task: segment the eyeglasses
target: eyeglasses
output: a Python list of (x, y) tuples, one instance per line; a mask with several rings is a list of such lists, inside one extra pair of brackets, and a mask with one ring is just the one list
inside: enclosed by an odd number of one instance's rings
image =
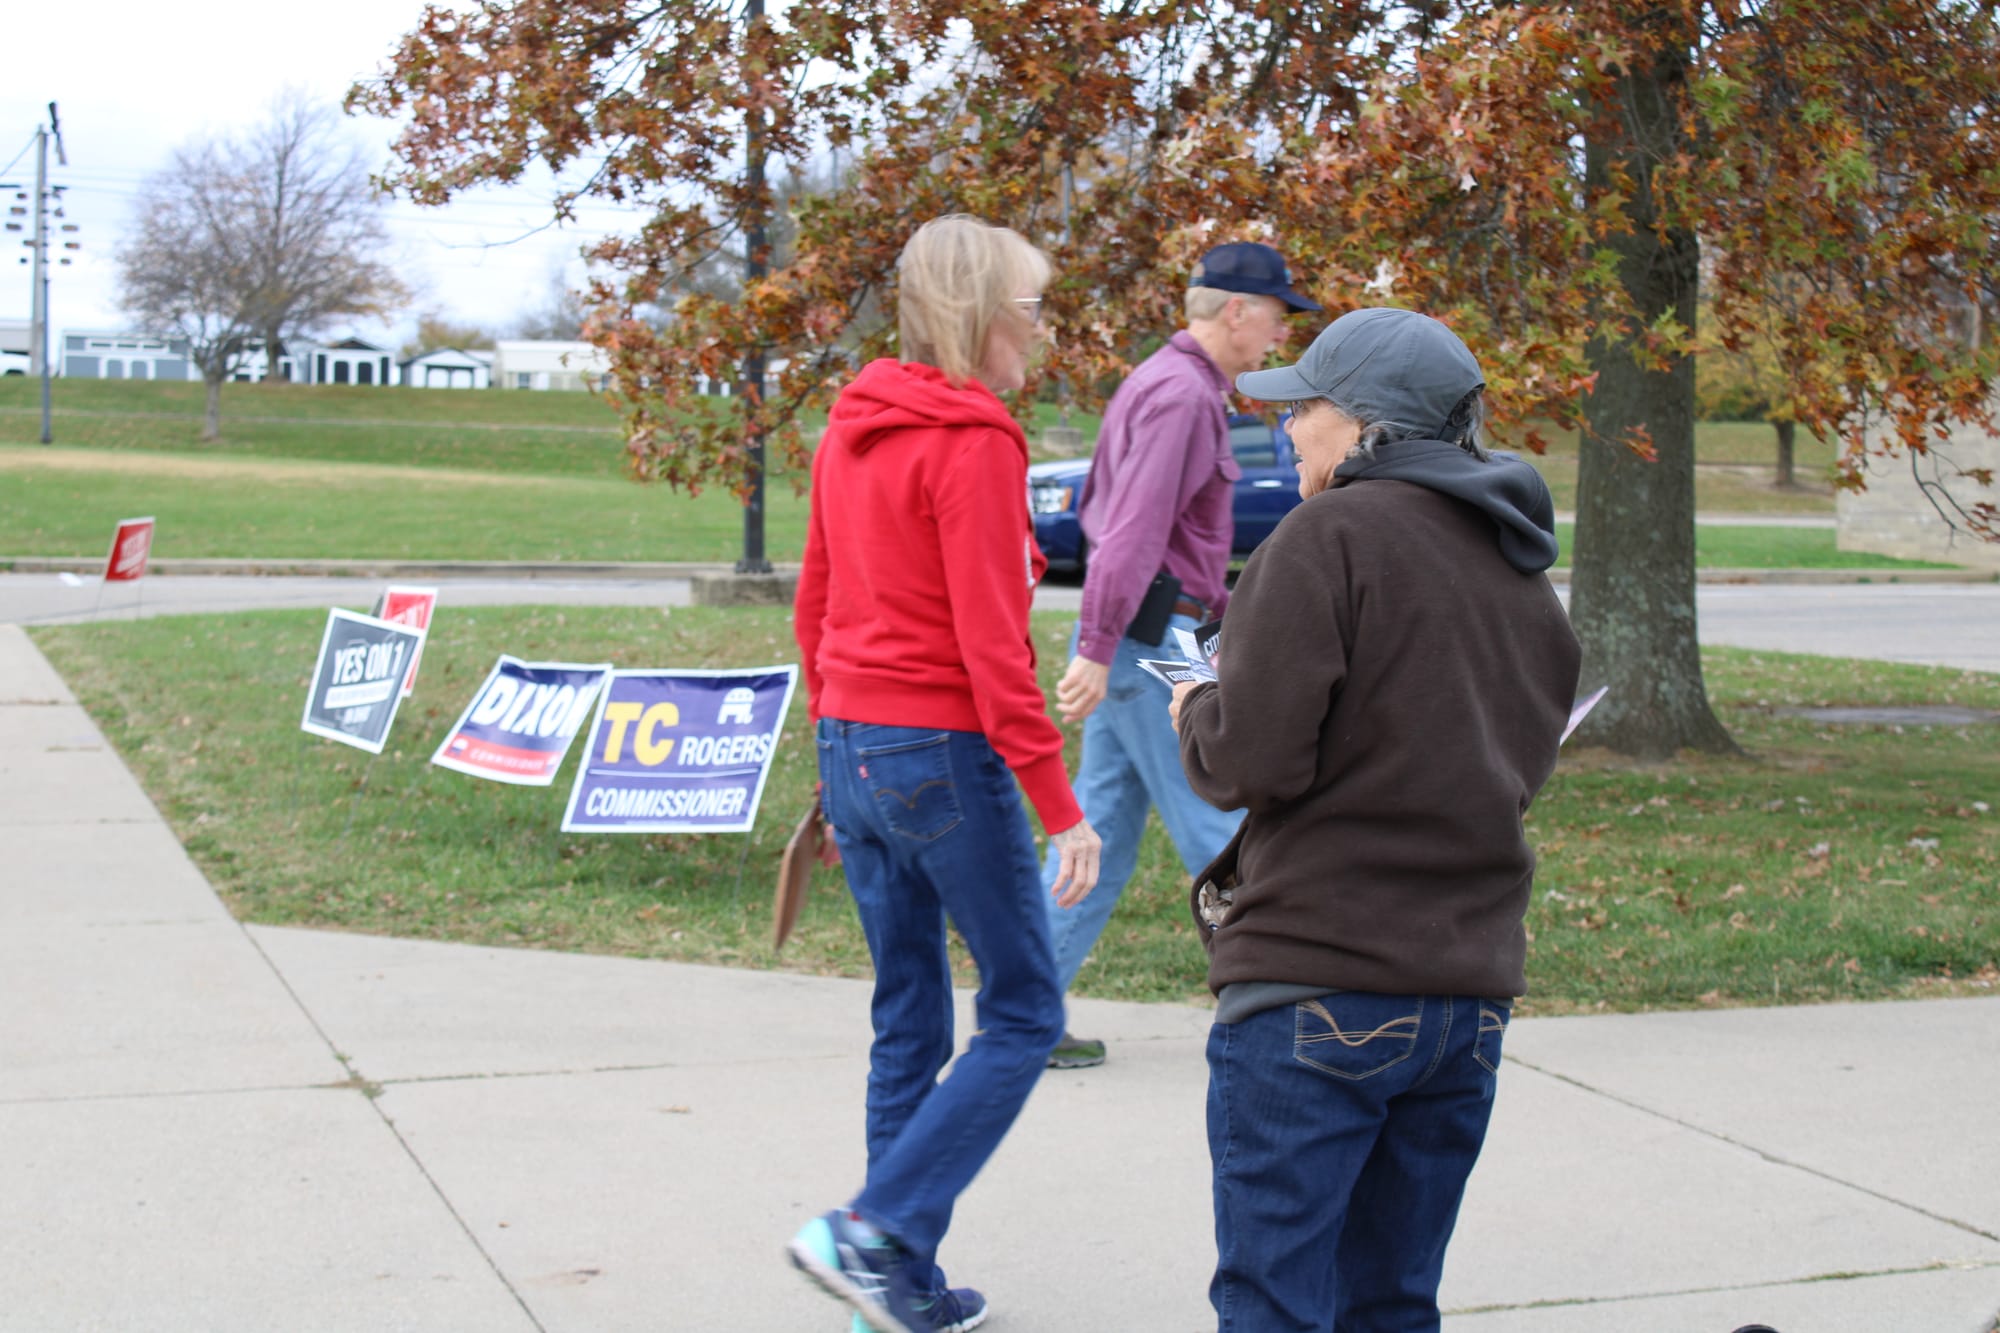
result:
[(1014, 298), (1014, 304), (1025, 308), (1025, 312), (1031, 324), (1039, 326), (1041, 322), (1042, 298), (1038, 296), (1029, 298)]

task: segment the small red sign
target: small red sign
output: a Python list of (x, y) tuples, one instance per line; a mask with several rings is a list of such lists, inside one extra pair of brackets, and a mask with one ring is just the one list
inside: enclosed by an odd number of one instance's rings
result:
[(143, 577), (147, 570), (154, 529), (154, 517), (123, 519), (117, 526), (103, 578), (105, 582), (135, 581)]
[[(392, 585), (385, 590), (375, 609), (375, 618), (417, 628), (428, 629), (438, 593), (436, 589)], [(412, 659), (401, 690), (401, 697), (408, 697), (412, 691), (421, 657), (421, 643)]]

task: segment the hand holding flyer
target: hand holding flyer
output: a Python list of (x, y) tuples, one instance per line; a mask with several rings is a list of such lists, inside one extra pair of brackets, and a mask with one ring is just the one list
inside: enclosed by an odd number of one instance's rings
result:
[(1219, 645), (1220, 621), (1204, 624), (1192, 632), (1176, 625), (1171, 631), (1184, 661), (1141, 660), (1137, 665), (1171, 687), (1180, 683), (1216, 680), (1215, 655)]

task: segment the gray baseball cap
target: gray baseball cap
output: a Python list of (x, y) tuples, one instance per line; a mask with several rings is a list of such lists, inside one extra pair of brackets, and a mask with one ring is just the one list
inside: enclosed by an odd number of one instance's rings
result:
[(1293, 366), (1242, 373), (1236, 379), (1237, 390), (1249, 398), (1277, 403), (1325, 399), (1364, 424), (1394, 423), (1422, 431), (1440, 430), (1468, 394), (1484, 387), (1483, 372), (1460, 338), (1441, 322), (1411, 311), (1389, 308), (1362, 308), (1343, 315), (1320, 333)]

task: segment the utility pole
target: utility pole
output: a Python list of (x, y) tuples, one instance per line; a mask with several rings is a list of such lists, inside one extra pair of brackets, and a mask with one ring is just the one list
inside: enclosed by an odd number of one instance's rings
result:
[[(740, 393), (746, 415), (751, 474), (749, 495), (745, 503), (743, 557), (734, 568), (738, 574), (763, 574), (773, 572), (765, 553), (766, 488), (765, 483), (766, 442), (760, 416), (765, 390), (765, 352), (761, 340), (745, 358)], [(749, 290), (767, 274), (766, 243), (765, 151), (761, 110), (753, 106), (746, 110), (746, 178), (750, 201), (745, 218), (745, 300), (749, 300)], [(763, 0), (746, 0), (745, 50), (764, 20)]]
[(49, 338), (49, 276), (48, 271), (50, 194), (47, 179), (48, 140), (54, 137), (59, 165), (67, 166), (55, 102), (48, 103), (48, 125), (36, 128), (36, 176), (31, 205), (33, 230), (29, 244), (32, 250), (31, 297), (30, 373), (40, 377), (41, 427), (40, 442), (45, 445), (52, 443)]

